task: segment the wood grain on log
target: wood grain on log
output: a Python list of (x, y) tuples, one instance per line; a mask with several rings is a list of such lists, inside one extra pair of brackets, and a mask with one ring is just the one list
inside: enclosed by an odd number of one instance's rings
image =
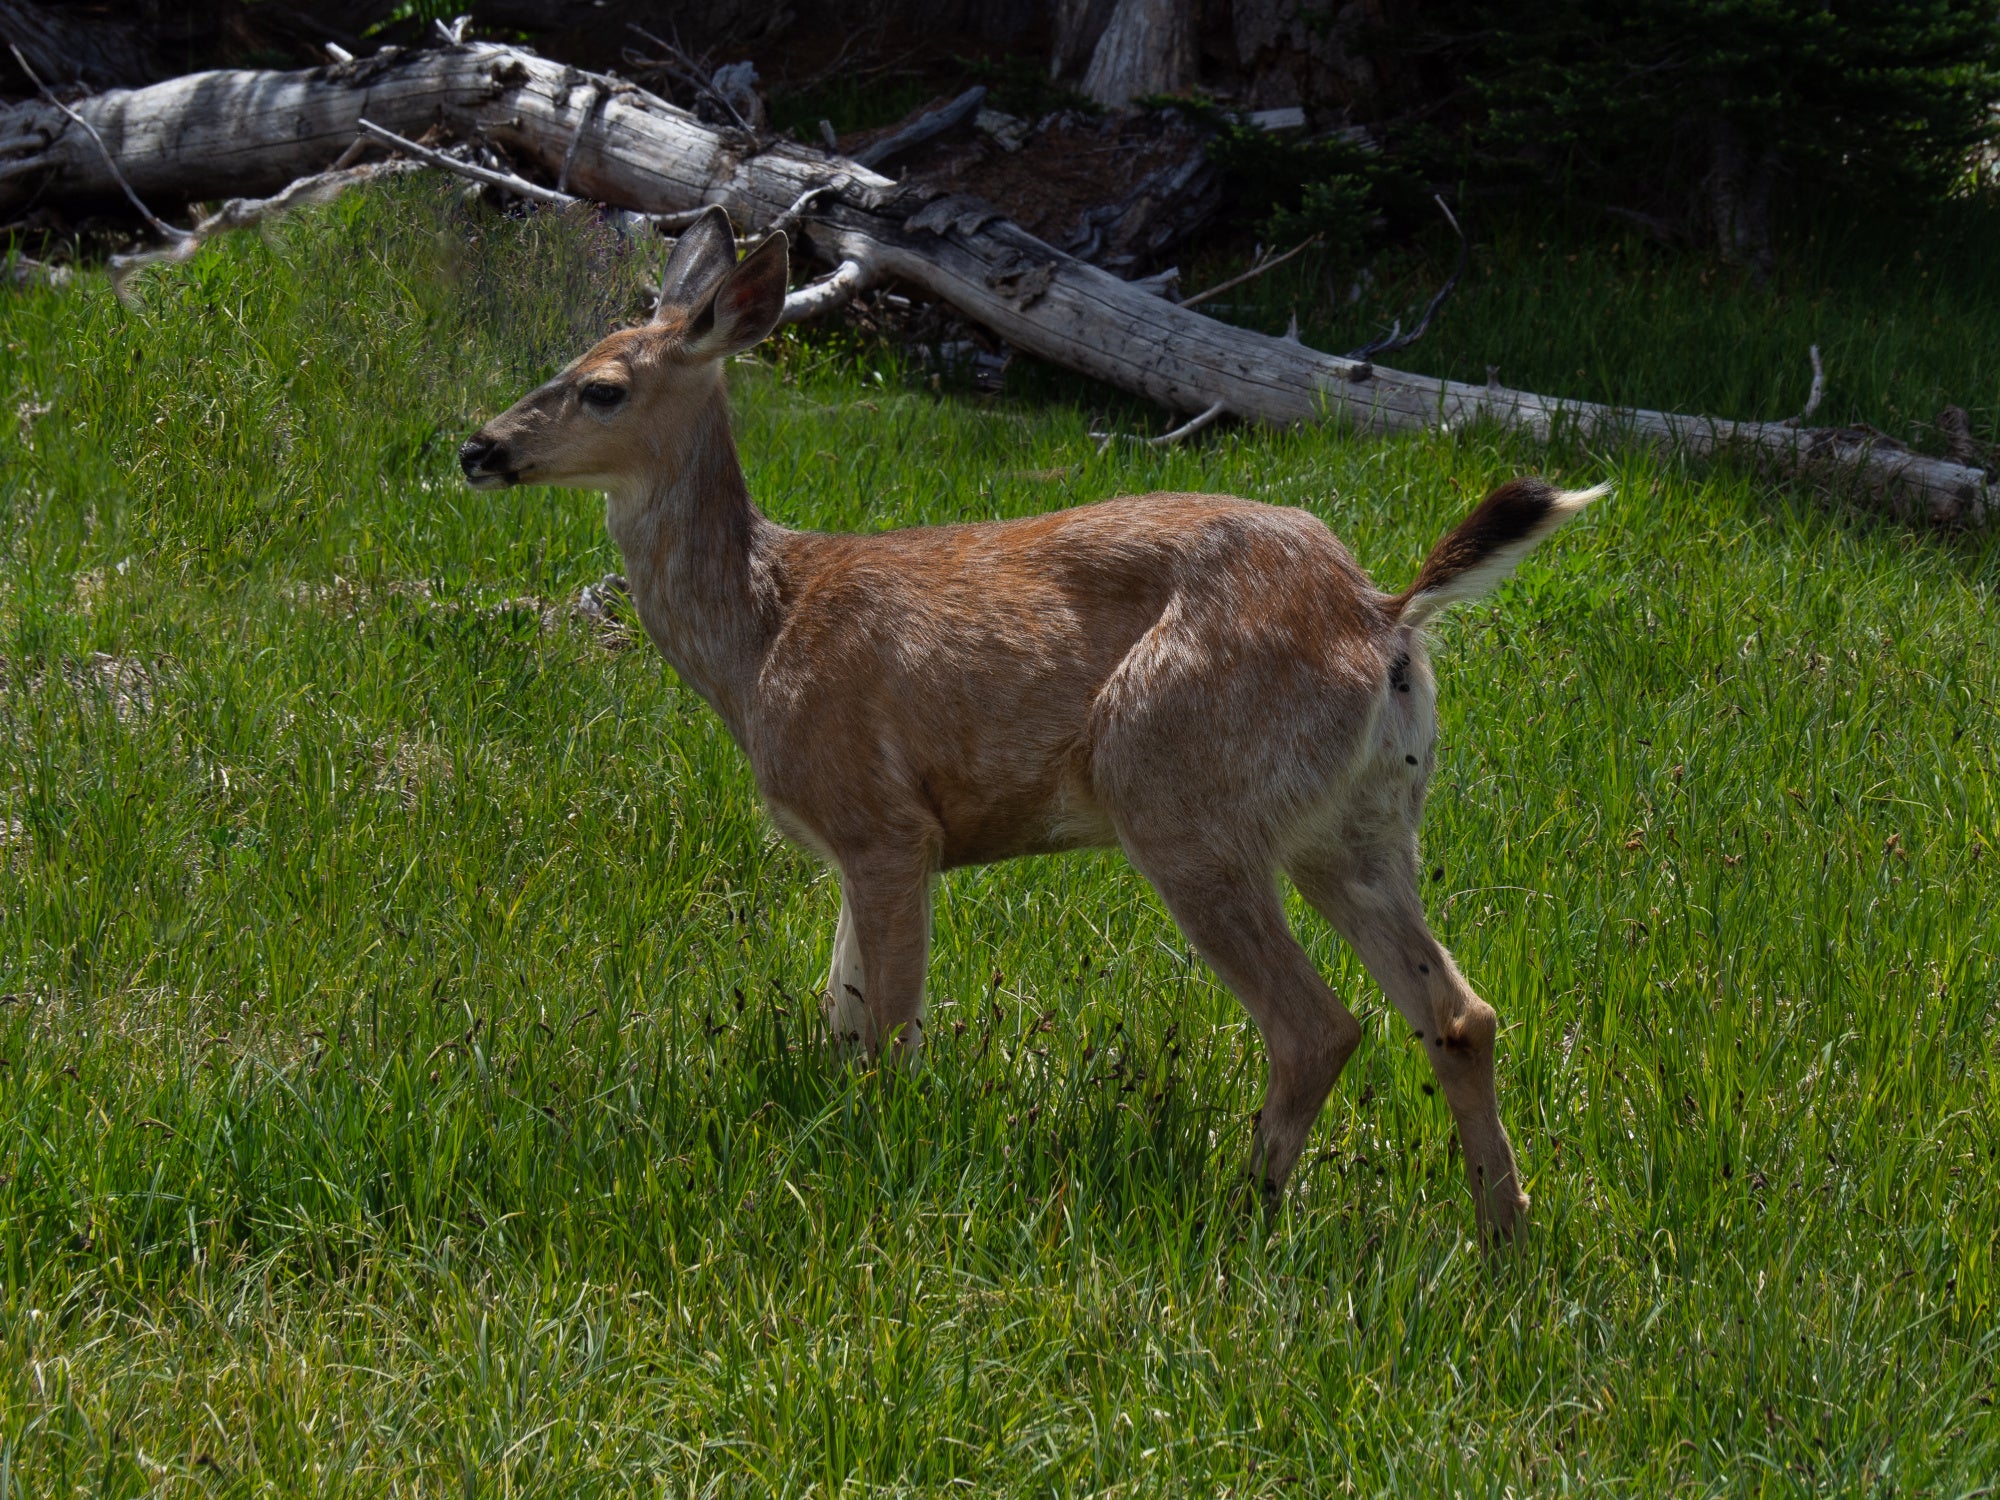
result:
[[(305, 71), (206, 73), (78, 102), (136, 189), (154, 202), (268, 193), (329, 164), (354, 140), (361, 116), (413, 137), (434, 126), (496, 145), (553, 177), (566, 160), (575, 194), (645, 212), (667, 212), (718, 202), (749, 227), (769, 226), (809, 189), (836, 182), (805, 218), (804, 235), (830, 266), (855, 265), (842, 281), (893, 279), (925, 291), (1024, 350), (1188, 414), (1216, 406), (1239, 418), (1274, 423), (1340, 420), (1377, 432), (1492, 422), (1542, 438), (1569, 430), (1596, 441), (1650, 441), (1701, 455), (1732, 446), (1763, 454), (1788, 467), (1846, 467), (1871, 488), (1912, 500), (1934, 520), (1979, 524), (2000, 501), (1983, 470), (1895, 448), (1871, 434), (1610, 407), (1393, 371), (1215, 321), (1050, 247), (981, 199), (902, 184), (812, 148), (714, 127), (631, 85), (585, 74), (514, 48), (476, 44), (389, 55)], [(36, 198), (109, 203), (119, 190), (96, 146), (50, 105), (34, 101), (0, 110), (0, 140), (37, 136), (49, 144), (22, 159), (34, 168), (0, 177), (0, 214)]]

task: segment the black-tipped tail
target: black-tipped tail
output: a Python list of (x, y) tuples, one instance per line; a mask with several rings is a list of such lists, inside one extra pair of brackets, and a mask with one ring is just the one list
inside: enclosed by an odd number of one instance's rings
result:
[(1449, 605), (1480, 597), (1501, 582), (1533, 548), (1588, 504), (1611, 491), (1608, 483), (1583, 491), (1561, 491), (1539, 477), (1512, 480), (1493, 490), (1469, 516), (1435, 544), (1410, 588), (1390, 600), (1391, 616), (1419, 629)]

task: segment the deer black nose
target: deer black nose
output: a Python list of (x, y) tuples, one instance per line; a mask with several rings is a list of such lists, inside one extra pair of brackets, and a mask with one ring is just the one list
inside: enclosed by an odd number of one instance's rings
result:
[(503, 445), (493, 441), (476, 436), (464, 443), (458, 453), (462, 469), (468, 477), (476, 477), (482, 474), (505, 469)]

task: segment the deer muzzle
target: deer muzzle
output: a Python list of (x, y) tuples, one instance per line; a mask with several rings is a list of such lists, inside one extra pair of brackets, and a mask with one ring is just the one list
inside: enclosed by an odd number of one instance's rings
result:
[(519, 483), (519, 473), (510, 462), (506, 445), (476, 434), (463, 444), (458, 453), (461, 467), (469, 483), (477, 489), (500, 489)]

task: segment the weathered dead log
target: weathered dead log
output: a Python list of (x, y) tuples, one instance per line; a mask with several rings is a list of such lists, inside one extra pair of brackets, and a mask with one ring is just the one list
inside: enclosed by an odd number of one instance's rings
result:
[[(1651, 441), (1699, 454), (1732, 446), (1761, 453), (1788, 467), (1837, 466), (1943, 522), (1985, 523), (2000, 500), (1983, 470), (1898, 449), (1873, 434), (1615, 408), (1392, 371), (1214, 321), (1050, 247), (980, 199), (899, 183), (809, 147), (713, 127), (629, 84), (577, 71), (510, 47), (475, 44), (372, 58), (299, 72), (212, 72), (78, 102), (133, 186), (153, 202), (268, 193), (325, 167), (354, 141), (361, 116), (412, 137), (437, 124), (463, 138), (484, 140), (554, 178), (566, 162), (572, 193), (653, 213), (719, 202), (743, 225), (768, 226), (812, 188), (832, 184), (804, 218), (804, 236), (829, 265), (856, 267), (845, 280), (897, 280), (940, 299), (1021, 349), (1186, 413), (1224, 412), (1270, 424), (1336, 419), (1381, 432), (1490, 421), (1543, 438), (1568, 429), (1598, 441)], [(0, 215), (35, 199), (110, 203), (120, 195), (102, 152), (50, 104), (34, 101), (0, 110), (0, 141), (33, 141), (0, 167)]]
[(857, 153), (854, 159), (862, 165), (872, 168), (883, 166), (898, 156), (956, 128), (975, 117), (988, 91), (983, 84), (966, 91), (939, 108), (928, 112), (906, 126), (879, 140)]

